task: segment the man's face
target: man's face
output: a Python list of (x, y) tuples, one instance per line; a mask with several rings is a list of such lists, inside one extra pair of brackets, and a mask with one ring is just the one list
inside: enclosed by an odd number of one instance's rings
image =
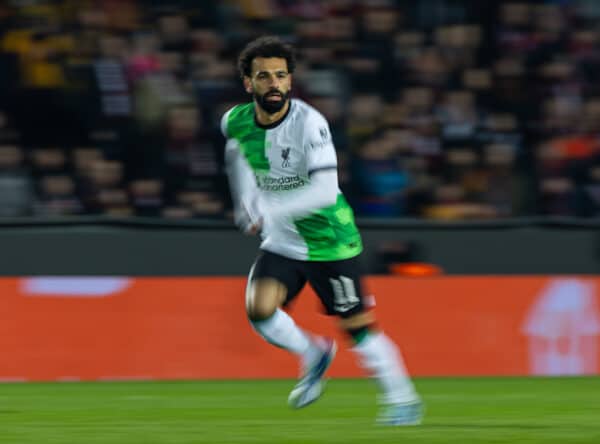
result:
[(248, 93), (252, 94), (258, 105), (267, 113), (273, 114), (281, 110), (289, 99), (291, 85), (292, 75), (288, 72), (286, 59), (274, 57), (266, 58), (258, 57), (253, 59), (252, 66), (251, 76), (244, 77), (244, 85)]

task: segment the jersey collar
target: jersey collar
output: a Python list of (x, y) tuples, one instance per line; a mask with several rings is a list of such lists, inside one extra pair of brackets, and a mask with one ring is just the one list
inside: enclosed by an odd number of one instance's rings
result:
[(257, 126), (263, 129), (272, 129), (280, 125), (286, 118), (288, 116), (293, 105), (293, 101), (290, 97), (290, 103), (288, 108), (285, 114), (278, 120), (267, 125), (262, 125), (264, 124), (259, 123), (256, 117), (256, 113), (254, 113), (254, 121)]

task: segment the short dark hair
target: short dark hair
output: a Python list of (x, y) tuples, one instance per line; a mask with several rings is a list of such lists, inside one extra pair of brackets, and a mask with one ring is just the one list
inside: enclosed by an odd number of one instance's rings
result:
[(264, 36), (256, 39), (247, 44), (240, 54), (238, 60), (238, 69), (241, 77), (247, 76), (251, 76), (252, 62), (257, 57), (269, 58), (271, 57), (284, 58), (287, 63), (287, 68), (289, 73), (293, 73), (296, 61), (294, 49), (289, 45), (276, 36)]

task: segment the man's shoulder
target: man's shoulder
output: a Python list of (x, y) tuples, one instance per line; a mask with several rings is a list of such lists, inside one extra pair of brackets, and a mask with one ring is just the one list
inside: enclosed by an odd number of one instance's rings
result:
[(299, 117), (296, 125), (301, 129), (302, 136), (305, 142), (305, 147), (310, 147), (312, 148), (325, 146), (331, 142), (329, 125), (325, 117), (315, 108), (305, 102), (296, 99), (296, 107)]
[(253, 102), (248, 102), (250, 103), (245, 103), (237, 104), (228, 109), (223, 115), (222, 119), (228, 119), (238, 117), (249, 114), (253, 114)]
[(326, 118), (315, 108), (309, 104), (300, 99), (293, 99), (294, 109), (295, 114), (297, 119), (306, 125), (318, 125), (326, 123)]
[(223, 115), (221, 119), (221, 131), (225, 137), (231, 137), (231, 124), (235, 125), (236, 121), (242, 121), (246, 122), (250, 117), (253, 121), (253, 102), (238, 104), (228, 109)]

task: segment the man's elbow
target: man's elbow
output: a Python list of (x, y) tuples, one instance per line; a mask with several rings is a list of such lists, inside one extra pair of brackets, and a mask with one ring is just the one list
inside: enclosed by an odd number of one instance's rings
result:
[(323, 207), (333, 205), (337, 202), (338, 193), (337, 174), (335, 171), (324, 171), (318, 173), (313, 187), (313, 191), (320, 199), (320, 206)]

